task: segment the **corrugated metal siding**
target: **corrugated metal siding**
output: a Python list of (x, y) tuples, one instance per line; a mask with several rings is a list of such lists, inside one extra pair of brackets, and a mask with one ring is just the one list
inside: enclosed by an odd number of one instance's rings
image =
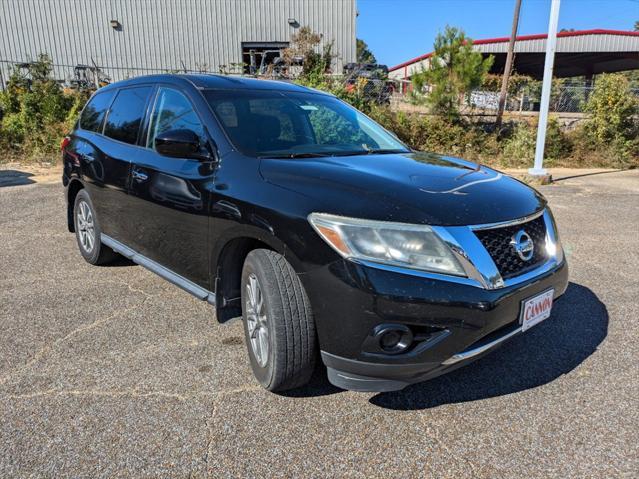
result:
[[(33, 60), (41, 52), (50, 54), (55, 64), (69, 66), (56, 68), (57, 78), (66, 78), (74, 65), (96, 63), (114, 80), (147, 73), (169, 70), (197, 70), (218, 71), (220, 66), (241, 62), (241, 43), (249, 41), (260, 42), (288, 41), (296, 30), (287, 23), (293, 17), (301, 26), (308, 25), (315, 31), (323, 34), (323, 43), (333, 41), (337, 58), (335, 70), (341, 72), (342, 64), (355, 61), (355, 27), (356, 7), (355, 0), (42, 0), (0, 0), (0, 60), (18, 62)], [(122, 25), (122, 32), (110, 27), (109, 20), (118, 20)], [(8, 64), (0, 64), (6, 75)]]
[[(557, 38), (557, 53), (608, 52), (639, 52), (639, 36), (604, 34), (599, 33), (586, 35)], [(515, 53), (545, 53), (547, 39), (518, 40), (515, 44)], [(401, 79), (407, 78), (424, 68), (428, 68), (430, 60), (426, 59), (409, 64), (389, 73), (390, 78)], [(483, 53), (507, 53), (508, 42), (496, 42), (494, 43), (474, 44), (472, 48)]]
[(399, 80), (410, 78), (413, 74), (418, 73), (425, 69), (428, 69), (430, 65), (430, 59), (427, 58), (423, 60), (415, 62), (400, 68), (401, 69), (390, 71), (388, 76), (392, 79)]
[[(557, 38), (557, 53), (606, 52), (635, 52), (639, 51), (639, 36), (614, 35), (608, 34), (593, 34), (580, 36), (563, 37)], [(546, 39), (536, 39), (530, 40), (517, 41), (515, 44), (515, 53), (544, 53), (546, 48)], [(499, 42), (501, 43), (478, 44), (474, 45), (474, 49), (486, 53), (507, 53), (508, 42)]]

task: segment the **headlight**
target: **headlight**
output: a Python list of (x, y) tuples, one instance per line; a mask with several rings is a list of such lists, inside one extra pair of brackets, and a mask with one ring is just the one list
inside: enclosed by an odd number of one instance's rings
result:
[(544, 218), (546, 226), (546, 234), (545, 243), (547, 256), (554, 259), (559, 263), (563, 260), (564, 254), (563, 248), (559, 236), (559, 234), (555, 220), (549, 208), (547, 208), (544, 214)]
[(465, 272), (449, 247), (444, 243), (430, 226), (357, 219), (319, 213), (311, 213), (307, 219), (322, 238), (343, 257), (364, 260), (396, 266), (453, 275), (465, 276)]

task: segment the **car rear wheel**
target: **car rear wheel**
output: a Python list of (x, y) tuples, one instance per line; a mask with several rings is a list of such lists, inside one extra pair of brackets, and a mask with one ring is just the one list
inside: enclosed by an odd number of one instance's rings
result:
[(114, 260), (118, 256), (115, 252), (101, 243), (101, 229), (90, 197), (86, 190), (80, 190), (76, 196), (74, 206), (74, 224), (76, 237), (79, 249), (84, 259), (89, 263), (95, 265), (99, 265), (108, 263)]
[(315, 327), (309, 300), (301, 282), (292, 267), (282, 255), (269, 250), (258, 249), (249, 253), (244, 264), (242, 275), (242, 301), (245, 336), (251, 365), (256, 378), (265, 389), (272, 391), (281, 391), (302, 386), (308, 382), (314, 370), (317, 352)]

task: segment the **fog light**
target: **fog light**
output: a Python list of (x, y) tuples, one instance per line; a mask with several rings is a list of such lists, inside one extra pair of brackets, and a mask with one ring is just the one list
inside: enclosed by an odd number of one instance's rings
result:
[(392, 330), (385, 333), (381, 336), (380, 342), (382, 349), (387, 350), (391, 350), (395, 348), (400, 342), (402, 338), (402, 333), (396, 330)]
[(373, 332), (372, 337), (377, 343), (377, 348), (387, 354), (397, 354), (405, 351), (413, 344), (413, 334), (410, 328), (404, 325), (398, 324), (385, 324), (377, 326)]

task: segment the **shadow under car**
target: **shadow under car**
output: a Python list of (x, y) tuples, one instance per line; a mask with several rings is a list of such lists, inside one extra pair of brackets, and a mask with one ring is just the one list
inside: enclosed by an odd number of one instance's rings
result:
[(432, 380), (410, 386), (400, 391), (377, 394), (370, 399), (371, 404), (385, 408), (397, 410), (414, 410), (431, 408), (445, 404), (466, 402), (510, 394), (544, 385), (576, 368), (598, 348), (607, 335), (609, 317), (607, 308), (589, 288), (571, 282), (566, 292), (555, 304), (550, 318), (526, 332), (517, 336), (497, 350), (474, 363)]

